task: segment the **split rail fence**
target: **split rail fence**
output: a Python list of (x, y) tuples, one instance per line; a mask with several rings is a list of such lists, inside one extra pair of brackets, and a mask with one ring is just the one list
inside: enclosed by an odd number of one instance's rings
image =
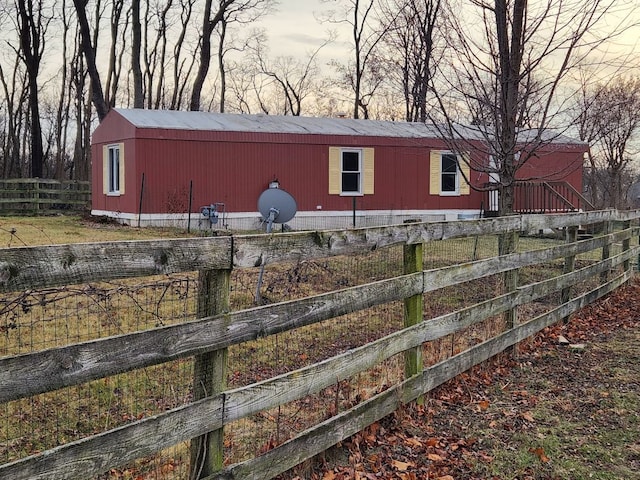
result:
[(89, 208), (91, 199), (91, 184), (87, 181), (61, 181), (49, 179), (33, 178), (25, 179), (0, 179), (0, 214), (39, 215), (57, 213), (64, 211), (84, 211)]
[[(125, 424), (58, 445), (0, 464), (0, 478), (13, 480), (110, 478), (108, 474), (179, 444), (190, 443), (189, 461), (179, 475), (174, 468), (162, 470), (169, 476), (204, 479), (272, 478), (319, 454), (409, 402), (416, 401), (442, 383), (523, 341), (625, 283), (632, 277), (632, 262), (637, 256), (640, 211), (620, 212), (612, 210), (562, 215), (528, 215), (453, 222), (417, 223), (361, 229), (147, 241), (100, 243), (0, 249), (0, 294), (64, 286), (198, 271), (197, 311), (190, 321), (0, 357), (0, 416), (28, 415), (10, 407), (15, 402), (39, 398), (44, 394), (184, 359), (193, 360), (193, 388), (184, 404), (155, 414), (134, 416)], [(398, 276), (236, 311), (230, 308), (231, 274), (236, 271), (345, 256), (356, 257), (401, 247), (404, 272)], [(229, 377), (237, 372), (228, 351), (236, 346), (263, 341), (284, 332), (313, 328), (314, 343), (337, 317), (361, 314), (358, 319), (375, 314), (370, 309), (394, 303), (392, 314), (400, 317), (400, 327), (359, 345), (350, 345), (327, 358), (300, 366), (293, 364), (277, 375), (230, 388)], [(300, 401), (327, 390), (343, 408), (326, 411), (312, 425), (234, 463), (229, 452), (241, 442), (230, 424), (294, 406), (297, 412), (314, 403)], [(562, 239), (544, 247), (497, 256), (476, 255), (462, 263), (425, 269), (429, 246), (445, 241), (483, 238), (543, 231), (563, 232)], [(456, 305), (456, 285), (468, 291), (508, 272), (518, 272), (510, 289), (497, 282), (486, 299), (463, 307)], [(378, 373), (378, 383), (349, 396), (341, 388), (342, 382), (371, 371)], [(462, 350), (452, 343), (446, 358), (429, 361), (428, 345), (456, 336), (469, 342)], [(440, 290), (453, 306), (446, 313), (427, 312), (426, 302)], [(474, 328), (489, 320), (509, 318), (511, 323), (482, 339)], [(396, 378), (374, 369), (395, 357), (402, 373)], [(351, 321), (343, 337), (360, 334), (358, 322)], [(587, 227), (592, 233), (579, 240), (579, 230)], [(159, 471), (142, 478), (164, 478)], [(545, 268), (552, 273), (546, 278), (538, 275)], [(7, 326), (2, 332), (8, 339), (12, 331)], [(43, 402), (31, 400), (31, 408)]]

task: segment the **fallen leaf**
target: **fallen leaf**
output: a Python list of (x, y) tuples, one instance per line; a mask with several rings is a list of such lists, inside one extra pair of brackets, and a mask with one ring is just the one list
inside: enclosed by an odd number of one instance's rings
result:
[(525, 412), (521, 414), (522, 418), (530, 422), (535, 422), (535, 420), (533, 417), (531, 412)]
[(405, 440), (405, 444), (409, 446), (416, 447), (422, 447), (423, 445), (422, 441), (420, 439), (413, 437), (412, 438), (408, 438)]
[(396, 476), (401, 480), (417, 480), (417, 478), (415, 474), (411, 472), (407, 472), (403, 473), (396, 473)]
[(415, 466), (415, 464), (411, 462), (403, 462), (396, 460), (392, 460), (392, 464), (397, 470), (401, 471), (405, 471), (410, 467)]
[(480, 410), (483, 411), (487, 410), (490, 404), (491, 403), (487, 400), (483, 400), (478, 403)]
[(437, 477), (436, 480), (455, 480), (453, 476), (449, 475), (443, 475), (445, 476)]
[(493, 457), (488, 455), (485, 453), (481, 451), (482, 452), (478, 452), (478, 455), (482, 461), (489, 463), (490, 463), (493, 461)]
[(431, 453), (427, 455), (427, 457), (428, 459), (435, 462), (443, 461), (444, 459), (443, 457), (437, 454)]
[(335, 480), (336, 477), (334, 472), (332, 471), (328, 471), (323, 475), (322, 480)]
[(427, 447), (435, 447), (439, 442), (437, 438), (430, 437), (432, 438), (427, 439), (426, 443), (425, 443)]
[(541, 462), (545, 463), (551, 460), (547, 457), (543, 448), (542, 447), (538, 447), (536, 448), (531, 448), (530, 447), (529, 452), (535, 454), (539, 458)]

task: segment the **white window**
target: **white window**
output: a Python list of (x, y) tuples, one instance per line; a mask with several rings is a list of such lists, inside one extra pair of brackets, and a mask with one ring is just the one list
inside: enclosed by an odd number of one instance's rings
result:
[(369, 147), (357, 148), (329, 147), (329, 194), (347, 196), (354, 196), (369, 195), (374, 193), (374, 149)]
[(103, 192), (105, 195), (116, 196), (124, 195), (125, 191), (124, 164), (124, 143), (117, 143), (119, 144), (103, 145)]
[(108, 193), (113, 194), (120, 193), (120, 149), (118, 145), (108, 146)]
[(432, 150), (430, 153), (430, 177), (429, 192), (431, 195), (450, 196), (456, 196), (467, 195), (471, 192), (467, 181), (470, 172), (467, 154), (458, 155), (449, 151), (442, 151)]
[(456, 155), (451, 153), (443, 153), (441, 156), (441, 186), (440, 191), (442, 195), (459, 195), (459, 176), (458, 161)]
[(343, 149), (341, 152), (341, 195), (362, 195), (362, 150), (351, 150)]

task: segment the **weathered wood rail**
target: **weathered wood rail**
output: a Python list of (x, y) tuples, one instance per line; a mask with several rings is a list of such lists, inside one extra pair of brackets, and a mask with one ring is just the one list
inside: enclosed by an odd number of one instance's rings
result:
[[(439, 385), (567, 316), (628, 281), (632, 275), (630, 260), (638, 256), (638, 248), (629, 241), (638, 236), (640, 211), (620, 212), (610, 210), (575, 214), (518, 216), (456, 222), (422, 223), (350, 230), (154, 241), (102, 243), (0, 249), (0, 293), (90, 282), (198, 270), (214, 300), (204, 294), (198, 320), (20, 355), (0, 358), (0, 402), (6, 402), (182, 358), (197, 357), (196, 368), (210, 367), (224, 377), (227, 347), (393, 301), (405, 301), (406, 328), (326, 360), (258, 383), (228, 390), (220, 377), (205, 395), (195, 395), (193, 403), (0, 466), (0, 479), (85, 479), (191, 439), (209, 454), (198, 478), (270, 478), (323, 451)], [(225, 299), (228, 274), (232, 269), (260, 266), (267, 258), (270, 265), (276, 262), (358, 254), (398, 244), (405, 245), (405, 275), (314, 296), (238, 311), (229, 311)], [(405, 380), (306, 431), (266, 453), (239, 464), (222, 467), (221, 441), (225, 424), (307, 396), (405, 352)], [(556, 229), (574, 230), (579, 225), (618, 222), (624, 228), (579, 242), (570, 234), (566, 243), (548, 248), (506, 255), (433, 270), (422, 270), (416, 251), (423, 243), (460, 237)], [(489, 300), (436, 318), (423, 318), (419, 299), (426, 293), (459, 283), (559, 259), (564, 261), (563, 273), (550, 279), (521, 286)], [(554, 293), (562, 292), (562, 304), (441, 362), (423, 368), (419, 352), (422, 345)], [(602, 278), (599, 287), (573, 297), (569, 294), (571, 286), (592, 278)], [(575, 256), (596, 250), (602, 252), (601, 259), (575, 271)], [(621, 252), (611, 256), (609, 246), (620, 243)]]
[(24, 179), (0, 179), (0, 214), (39, 215), (57, 213), (64, 211), (84, 211), (89, 209), (91, 198), (91, 184), (87, 181), (61, 181), (49, 179), (31, 178)]

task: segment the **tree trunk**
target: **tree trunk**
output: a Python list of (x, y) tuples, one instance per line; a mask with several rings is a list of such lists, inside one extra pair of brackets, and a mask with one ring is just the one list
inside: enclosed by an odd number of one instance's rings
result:
[(20, 20), (20, 41), (23, 58), (27, 72), (29, 91), (29, 108), (31, 124), (30, 139), (31, 177), (41, 178), (43, 174), (43, 168), (44, 158), (40, 117), (38, 87), (38, 78), (41, 55), (41, 43), (44, 33), (44, 28), (39, 21), (42, 12), (34, 12), (32, 0), (17, 0)]
[(209, 69), (211, 57), (211, 36), (213, 29), (213, 22), (210, 20), (212, 0), (206, 0), (203, 15), (202, 33), (201, 37), (200, 56), (200, 64), (194, 81), (190, 104), (190, 111), (199, 111), (201, 104), (201, 92)]
[(132, 7), (132, 47), (131, 60), (134, 89), (134, 108), (144, 108), (144, 102), (143, 81), (142, 72), (140, 64), (141, 44), (142, 41), (140, 15), (140, 0), (132, 0), (131, 9)]
[(92, 98), (93, 103), (100, 122), (105, 118), (109, 110), (109, 108), (105, 100), (101, 80), (97, 69), (94, 49), (91, 40), (91, 33), (86, 14), (86, 10), (87, 0), (73, 0), (78, 20), (81, 39), (81, 48), (87, 64), (87, 71), (91, 82)]
[(218, 57), (220, 81), (220, 91), (219, 112), (224, 114), (225, 108), (226, 84), (226, 72), (224, 60), (224, 50), (226, 33), (227, 23), (224, 19), (221, 22), (221, 27), (219, 43), (218, 50)]

